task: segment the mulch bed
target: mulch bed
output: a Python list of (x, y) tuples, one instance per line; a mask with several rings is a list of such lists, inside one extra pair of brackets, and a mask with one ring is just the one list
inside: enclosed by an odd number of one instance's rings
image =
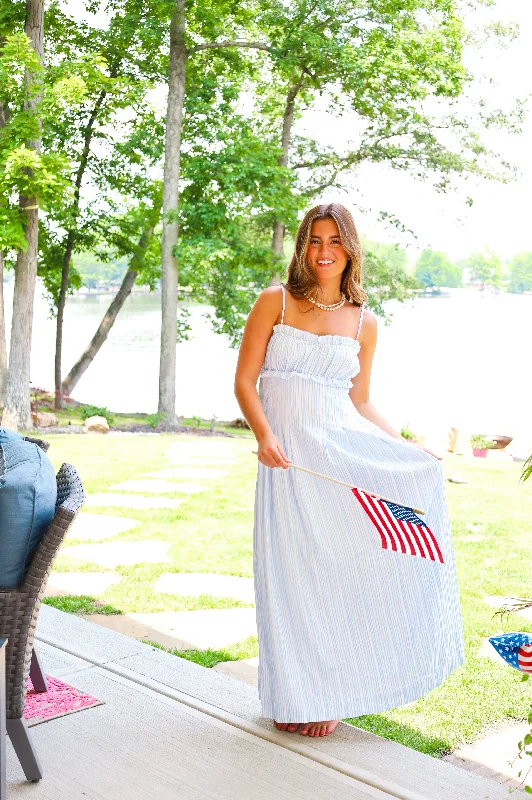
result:
[[(225, 431), (212, 431), (202, 428), (195, 428), (179, 425), (173, 426), (159, 424), (155, 429), (148, 425), (122, 425), (112, 426), (109, 432), (112, 433), (157, 434), (163, 433), (186, 434), (195, 434), (210, 437), (240, 438), (237, 434), (233, 434)], [(34, 427), (31, 432), (41, 434), (44, 436), (48, 434), (83, 434), (87, 433), (83, 426), (75, 425), (61, 425), (63, 426), (39, 427)]]

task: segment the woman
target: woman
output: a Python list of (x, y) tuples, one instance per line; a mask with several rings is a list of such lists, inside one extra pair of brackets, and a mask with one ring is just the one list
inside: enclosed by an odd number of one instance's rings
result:
[[(285, 286), (266, 288), (256, 301), (245, 326), (236, 373), (235, 392), (239, 405), (257, 439), (258, 469), (255, 500), (254, 567), (259, 652), (259, 692), (264, 715), (274, 719), (277, 729), (319, 737), (332, 733), (341, 719), (379, 712), (414, 701), (439, 684), (464, 660), (461, 618), (443, 476), (439, 458), (428, 449), (406, 442), (369, 401), (370, 372), (376, 344), (377, 318), (365, 308), (366, 295), (361, 285), (361, 247), (352, 216), (343, 206), (335, 203), (312, 208), (300, 224)], [(348, 488), (292, 467), (290, 462), (422, 511), (440, 557), (407, 534), (400, 548), (379, 532), (370, 514)], [(398, 364), (392, 385), (397, 392), (423, 390), (422, 378), (409, 373), (407, 353), (404, 364)]]

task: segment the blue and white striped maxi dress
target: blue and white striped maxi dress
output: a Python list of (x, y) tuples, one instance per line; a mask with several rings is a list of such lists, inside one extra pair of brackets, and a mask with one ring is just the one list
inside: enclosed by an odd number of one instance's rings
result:
[(283, 314), (270, 339), (260, 377), (259, 394), (271, 428), (294, 463), (425, 511), (423, 518), (436, 537), (445, 563), (382, 548), (378, 531), (348, 488), (295, 469), (270, 468), (258, 462), (254, 524), (254, 565), (256, 608), (259, 645), (259, 692), (264, 716), (283, 722), (304, 722), (354, 717), (398, 707), (419, 698), (438, 685), (464, 661), (463, 636), (454, 559), (441, 463), (426, 452), (391, 436), (358, 414), (348, 394), (352, 378), (359, 372), (359, 339), (338, 335), (318, 335), (284, 324), (284, 290), (283, 286)]

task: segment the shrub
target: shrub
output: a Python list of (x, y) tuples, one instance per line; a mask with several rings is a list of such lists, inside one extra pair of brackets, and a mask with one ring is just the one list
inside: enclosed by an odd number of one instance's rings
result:
[(114, 422), (114, 416), (110, 410), (106, 407), (100, 407), (89, 405), (82, 404), (79, 408), (82, 419), (85, 420), (93, 416), (101, 416), (105, 418), (110, 426), (112, 426)]
[(406, 426), (403, 426), (400, 432), (402, 437), (408, 440), (412, 441), (416, 439), (416, 434)]
[(165, 412), (161, 413), (157, 412), (157, 413), (147, 415), (146, 418), (147, 424), (154, 429), (155, 429), (160, 422), (166, 419), (167, 415)]
[(473, 434), (471, 437), (470, 442), (473, 449), (483, 450), (492, 448), (494, 441), (486, 439), (486, 438), (480, 434)]

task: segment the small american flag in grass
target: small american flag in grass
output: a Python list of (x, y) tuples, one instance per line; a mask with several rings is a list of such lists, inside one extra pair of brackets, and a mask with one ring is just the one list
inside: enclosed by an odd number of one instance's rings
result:
[(372, 522), (379, 532), (383, 549), (387, 549), (444, 563), (443, 557), (435, 536), (426, 524), (410, 508), (377, 498), (356, 488), (352, 488), (353, 493)]

